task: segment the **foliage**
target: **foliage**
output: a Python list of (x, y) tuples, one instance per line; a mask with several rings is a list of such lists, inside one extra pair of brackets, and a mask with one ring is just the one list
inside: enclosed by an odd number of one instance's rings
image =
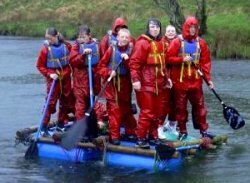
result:
[[(17, 1), (9, 0), (0, 0), (0, 34), (5, 35), (11, 35), (34, 36), (40, 37), (44, 36), (45, 29), (49, 26), (54, 26), (68, 38), (72, 40), (75, 36), (77, 27), (82, 24), (87, 24), (92, 28), (92, 32), (96, 38), (101, 38), (111, 26), (112, 22), (116, 17), (121, 16), (127, 19), (132, 34), (136, 37), (145, 31), (146, 20), (150, 17), (158, 17), (163, 23), (164, 27), (170, 22), (166, 12), (162, 8), (158, 7), (154, 0), (115, 0), (117, 1), (109, 0), (21, 0)], [(242, 0), (225, 0), (221, 1), (215, 0), (207, 0), (207, 28), (208, 34), (204, 37), (209, 44), (213, 55), (220, 58), (226, 58), (230, 57), (237, 58), (250, 58), (249, 45), (249, 35), (250, 24), (247, 24), (250, 10), (250, 1)], [(181, 10), (185, 16), (194, 15), (197, 10), (197, 0), (178, 0)]]

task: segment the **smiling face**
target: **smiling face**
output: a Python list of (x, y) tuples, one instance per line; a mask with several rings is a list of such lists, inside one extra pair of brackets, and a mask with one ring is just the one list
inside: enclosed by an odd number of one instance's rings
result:
[(121, 46), (125, 46), (129, 44), (130, 40), (130, 33), (128, 29), (123, 28), (119, 30), (117, 37), (118, 45)]
[(80, 44), (86, 43), (90, 41), (91, 38), (92, 37), (84, 32), (83, 32), (79, 34), (77, 40)]
[(170, 25), (166, 27), (166, 30), (165, 35), (167, 38), (171, 40), (171, 39), (175, 38), (177, 34), (176, 31), (175, 27), (171, 25)]

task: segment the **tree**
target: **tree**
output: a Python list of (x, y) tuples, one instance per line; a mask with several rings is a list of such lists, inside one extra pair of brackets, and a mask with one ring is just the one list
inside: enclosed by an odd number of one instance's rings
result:
[(181, 33), (182, 25), (185, 19), (183, 13), (182, 13), (179, 5), (177, 0), (154, 0), (154, 1), (160, 8), (164, 9), (168, 16), (170, 20), (169, 20), (171, 25), (175, 26), (176, 29), (178, 33)]
[[(182, 12), (179, 4), (177, 0), (153, 0), (157, 5), (159, 7), (165, 10), (169, 18), (169, 21), (171, 25), (175, 26), (176, 29), (178, 33), (181, 33), (182, 27), (183, 21), (184, 23), (185, 18)], [(199, 21), (200, 27), (200, 35), (206, 34), (207, 30), (206, 19), (207, 21), (206, 8), (206, 0), (196, 0), (197, 7), (196, 16)]]
[(196, 0), (197, 4), (197, 8), (198, 7), (196, 12), (196, 16), (199, 21), (200, 27), (200, 29), (199, 34), (201, 35), (205, 35), (207, 32), (207, 27), (206, 20), (207, 22), (206, 7), (206, 0)]

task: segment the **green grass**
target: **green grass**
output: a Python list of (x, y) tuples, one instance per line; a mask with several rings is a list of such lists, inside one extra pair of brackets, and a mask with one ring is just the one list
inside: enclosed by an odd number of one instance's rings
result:
[[(71, 39), (75, 37), (77, 27), (82, 24), (87, 24), (92, 28), (92, 33), (95, 37), (100, 38), (110, 29), (112, 22), (116, 17), (121, 16), (125, 17), (128, 21), (129, 27), (134, 37), (138, 36), (145, 31), (146, 20), (150, 17), (158, 17), (162, 22), (164, 28), (169, 22), (166, 12), (156, 6), (153, 0), (100, 0), (21, 0), (17, 1), (11, 0), (0, 0), (0, 34), (5, 35), (28, 36), (42, 37), (47, 27), (52, 26), (56, 27), (66, 38)], [(250, 58), (250, 50), (249, 46), (250, 34), (250, 26), (248, 18), (250, 15), (250, 0), (207, 0), (208, 26), (208, 34), (204, 36), (209, 45), (214, 56), (220, 58)], [(196, 11), (196, 0), (178, 0), (181, 8), (185, 15), (194, 15)]]

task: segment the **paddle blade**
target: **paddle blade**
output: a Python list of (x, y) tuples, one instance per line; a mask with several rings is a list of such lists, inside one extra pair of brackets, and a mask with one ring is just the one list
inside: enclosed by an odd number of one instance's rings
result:
[(156, 149), (157, 154), (161, 160), (164, 160), (172, 158), (172, 157), (176, 150), (174, 150), (176, 149), (167, 145), (163, 144), (159, 143), (161, 144), (159, 144), (155, 146), (155, 151)]
[(80, 140), (85, 134), (87, 129), (87, 120), (88, 116), (85, 116), (85, 117), (75, 123), (69, 130), (65, 135), (65, 136), (62, 137), (61, 146), (67, 150), (70, 150), (74, 148)]
[(37, 141), (33, 141), (28, 148), (25, 154), (25, 159), (33, 159), (38, 157), (38, 152)]
[(232, 107), (226, 106), (224, 106), (224, 108), (223, 113), (225, 118), (227, 122), (230, 126), (232, 128), (235, 130), (239, 129), (245, 125), (245, 121), (244, 120), (240, 115), (237, 110)]

